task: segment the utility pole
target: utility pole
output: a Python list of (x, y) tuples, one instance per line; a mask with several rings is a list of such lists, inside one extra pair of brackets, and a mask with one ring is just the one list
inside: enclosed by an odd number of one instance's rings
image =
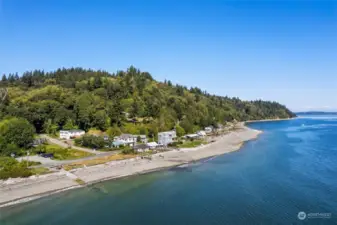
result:
[(27, 151), (27, 166), (28, 168), (29, 157), (30, 153), (31, 152)]

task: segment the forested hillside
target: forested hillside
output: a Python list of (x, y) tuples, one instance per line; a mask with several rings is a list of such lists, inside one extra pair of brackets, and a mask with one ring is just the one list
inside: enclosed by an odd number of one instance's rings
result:
[[(197, 88), (189, 88), (179, 85), (173, 85), (170, 81), (160, 82), (155, 81), (149, 73), (140, 71), (131, 66), (127, 71), (119, 71), (113, 74), (103, 71), (86, 70), (81, 68), (59, 69), (53, 72), (36, 71), (26, 72), (20, 76), (16, 74), (3, 75), (0, 84), (2, 91), (2, 96), (0, 108), (0, 121), (10, 117), (19, 117), (24, 118), (34, 125), (37, 133), (55, 133), (60, 129), (80, 128), (86, 130), (94, 128), (104, 131), (108, 130), (112, 133), (116, 131), (150, 134), (154, 135), (159, 131), (169, 130), (179, 124), (187, 134), (205, 126), (231, 121), (235, 119), (239, 121), (272, 118), (285, 118), (295, 116), (286, 107), (275, 102), (259, 101), (243, 101), (237, 98), (222, 97), (209, 94)], [(4, 94), (7, 89), (8, 95)]]

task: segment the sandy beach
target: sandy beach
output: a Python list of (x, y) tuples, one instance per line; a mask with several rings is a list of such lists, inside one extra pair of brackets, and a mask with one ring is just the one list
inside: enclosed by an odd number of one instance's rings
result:
[(238, 150), (244, 142), (257, 138), (261, 131), (255, 130), (241, 125), (241, 128), (222, 136), (213, 137), (214, 142), (194, 148), (181, 149), (158, 153), (152, 156), (152, 160), (146, 159), (141, 159), (140, 157), (118, 161), (112, 161), (104, 164), (83, 168), (75, 169), (67, 172), (63, 170), (55, 173), (38, 176), (34, 176), (27, 178), (17, 178), (4, 181), (0, 181), (0, 207), (3, 207), (28, 201), (58, 192), (74, 188), (83, 187), (74, 180), (78, 178), (84, 181), (88, 184), (92, 184), (106, 180), (119, 178), (133, 175), (146, 173), (176, 166), (202, 159), (227, 153)]

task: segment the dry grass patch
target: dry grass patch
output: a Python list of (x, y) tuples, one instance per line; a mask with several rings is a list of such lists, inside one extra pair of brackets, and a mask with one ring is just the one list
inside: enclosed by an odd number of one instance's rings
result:
[(133, 158), (134, 158), (138, 155), (130, 155), (118, 154), (116, 155), (106, 156), (98, 158), (88, 160), (84, 160), (79, 162), (72, 163), (67, 165), (65, 165), (62, 167), (66, 170), (70, 170), (83, 167), (84, 165), (87, 166), (92, 166), (100, 164), (103, 164), (107, 162), (121, 160)]
[(78, 178), (74, 180), (74, 181), (80, 185), (85, 185), (86, 184), (85, 181), (81, 180), (83, 179)]

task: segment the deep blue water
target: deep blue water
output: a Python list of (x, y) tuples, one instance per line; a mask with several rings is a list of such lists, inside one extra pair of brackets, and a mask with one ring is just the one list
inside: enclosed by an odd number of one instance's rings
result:
[[(0, 210), (0, 225), (38, 225), (42, 224), (67, 225), (103, 224), (122, 225), (165, 225), (171, 224), (178, 225), (182, 224), (205, 225), (226, 224), (233, 225), (250, 224), (337, 224), (337, 117), (326, 117), (300, 118), (294, 120), (273, 122), (255, 123), (248, 126), (265, 131), (258, 139), (246, 143), (242, 149), (238, 151), (195, 164), (188, 169), (175, 169), (98, 184), (105, 192), (87, 188), (74, 190), (13, 207)], [(331, 213), (330, 218), (307, 218), (303, 220), (297, 219), (300, 211), (307, 213)]]

